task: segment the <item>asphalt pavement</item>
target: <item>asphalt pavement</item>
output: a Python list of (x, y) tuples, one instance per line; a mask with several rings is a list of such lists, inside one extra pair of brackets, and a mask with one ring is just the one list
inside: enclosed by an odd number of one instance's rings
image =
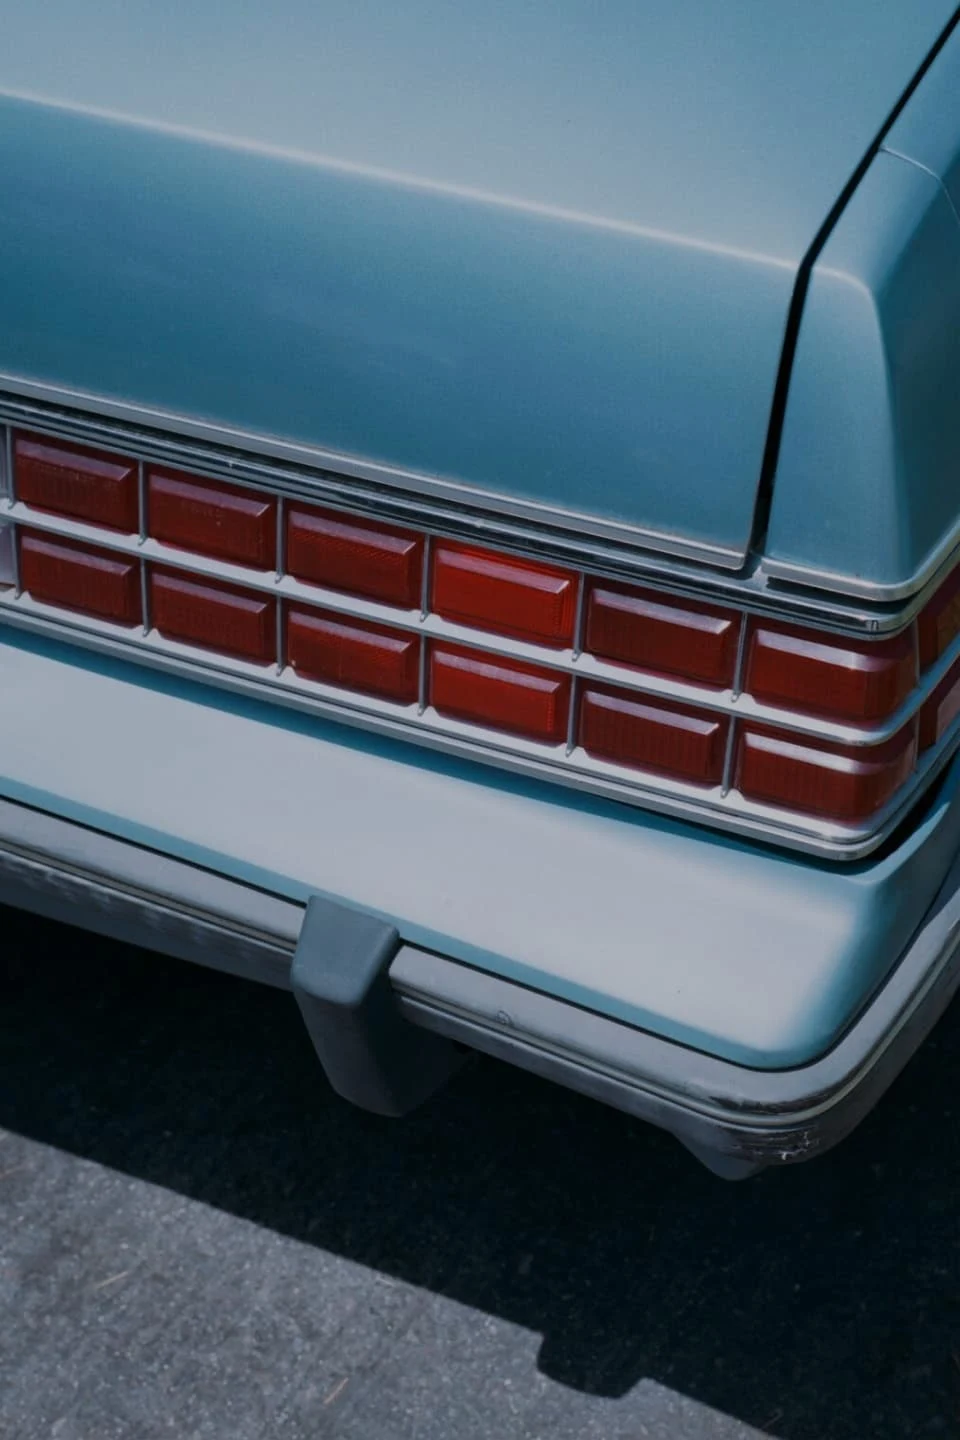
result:
[(960, 1011), (956, 1005), (875, 1113), (847, 1143), (822, 1160), (733, 1186), (712, 1178), (668, 1136), (488, 1060), (477, 1060), (425, 1109), (403, 1122), (383, 1121), (349, 1109), (327, 1089), (290, 997), (0, 909), (0, 1437), (4, 1440), (289, 1440), (575, 1440), (749, 1440), (889, 1440), (960, 1435), (960, 1142), (957, 1107)]

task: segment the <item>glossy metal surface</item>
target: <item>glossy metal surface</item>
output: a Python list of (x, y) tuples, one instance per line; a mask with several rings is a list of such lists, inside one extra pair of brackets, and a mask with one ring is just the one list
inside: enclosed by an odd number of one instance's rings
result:
[(957, 97), (960, 92), (960, 36), (955, 32), (934, 62), (922, 84), (886, 137), (884, 149), (908, 159), (927, 170), (940, 180), (955, 209), (960, 215), (960, 121), (957, 114)]
[(393, 10), (376, 0), (295, 1), (230, 14), (210, 0), (161, 12), (143, 0), (122, 8), (56, 3), (5, 16), (0, 73), (0, 154), (7, 204), (0, 219), (0, 269), (6, 278), (0, 371), (422, 473), (503, 508), (545, 506), (666, 550), (737, 567), (746, 554), (788, 308), (800, 261), (951, 16), (950, 0), (842, 0), (786, 8), (755, 0), (612, 6), (601, 23), (581, 0), (444, 9), (424, 0)]
[[(909, 148), (941, 164), (952, 185), (957, 185), (950, 147), (960, 156), (960, 120), (954, 88), (949, 94), (935, 67), (919, 88), (889, 137), (903, 152), (878, 154), (814, 267), (799, 335), (773, 495), (765, 561), (768, 574), (798, 578), (819, 569), (819, 583), (835, 590), (891, 600), (913, 593), (956, 549), (960, 532), (960, 218), (955, 200), (937, 174), (906, 155)], [(939, 133), (926, 146), (914, 135), (913, 106), (926, 107), (927, 86), (933, 84)], [(960, 40), (956, 34), (940, 56), (945, 68), (958, 73)]]
[(399, 745), (278, 709), (8, 633), (0, 645), (0, 793), (299, 901), (316, 891), (391, 918), (410, 942), (742, 1063), (771, 1067), (802, 1063), (827, 1047), (899, 956), (934, 897), (960, 841), (960, 815), (954, 770), (919, 827), (891, 852), (873, 863), (837, 868), (754, 847), (692, 827)]

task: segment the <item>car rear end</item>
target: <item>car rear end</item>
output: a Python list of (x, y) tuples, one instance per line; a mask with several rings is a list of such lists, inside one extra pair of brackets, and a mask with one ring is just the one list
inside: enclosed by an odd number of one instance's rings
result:
[[(811, 1155), (846, 1134), (904, 1063), (958, 984), (960, 572), (957, 568), (960, 335), (960, 129), (942, 118), (959, 55), (950, 14), (932, 3), (910, 22), (891, 16), (843, 143), (822, 167), (796, 154), (798, 199), (724, 161), (764, 214), (714, 224), (707, 195), (660, 227), (613, 213), (631, 198), (624, 174), (609, 177), (604, 210), (543, 200), (448, 180), (416, 176), (123, 116), (78, 101), (11, 95), (0, 103), (12, 207), (0, 234), (9, 288), (0, 325), (0, 892), (6, 900), (294, 989), (330, 1079), (349, 1099), (398, 1113), (454, 1069), (461, 1044), (504, 1057), (664, 1125), (724, 1174)], [(760, 45), (744, 3), (737, 64), (774, 62), (775, 25)], [(865, 44), (851, 5), (845, 44)], [(486, 160), (511, 175), (491, 132)]]

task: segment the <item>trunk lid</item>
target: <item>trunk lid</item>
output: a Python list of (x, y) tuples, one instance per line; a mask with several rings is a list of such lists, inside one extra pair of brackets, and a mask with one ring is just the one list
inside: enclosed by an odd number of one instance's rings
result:
[(564, 512), (568, 522), (730, 567), (744, 562), (787, 316), (799, 265), (820, 227), (952, 14), (949, 0), (809, 0), (801, 8), (758, 0), (532, 4), (501, 0), (468, 7), (418, 0), (393, 8), (373, 0), (177, 5), (50, 2), (6, 14), (0, 70), (0, 157), (6, 198), (0, 214), (0, 368), (11, 391), (34, 383), (303, 446), (317, 452), (385, 466), (385, 480), (416, 474), (525, 513)]

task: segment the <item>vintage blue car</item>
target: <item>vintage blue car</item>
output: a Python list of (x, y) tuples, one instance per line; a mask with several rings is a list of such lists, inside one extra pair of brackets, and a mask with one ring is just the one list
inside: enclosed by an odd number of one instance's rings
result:
[(818, 1153), (852, 1129), (917, 1047), (960, 982), (960, 100), (960, 34), (953, 0), (614, 0), (600, 7), (580, 1), (280, 0), (274, 5), (49, 3), (5, 8), (0, 61), (0, 900), (293, 990), (332, 1085), (360, 1105), (399, 1114), (428, 1096), (473, 1048), (501, 1057), (667, 1127), (718, 1173), (731, 1176)]

